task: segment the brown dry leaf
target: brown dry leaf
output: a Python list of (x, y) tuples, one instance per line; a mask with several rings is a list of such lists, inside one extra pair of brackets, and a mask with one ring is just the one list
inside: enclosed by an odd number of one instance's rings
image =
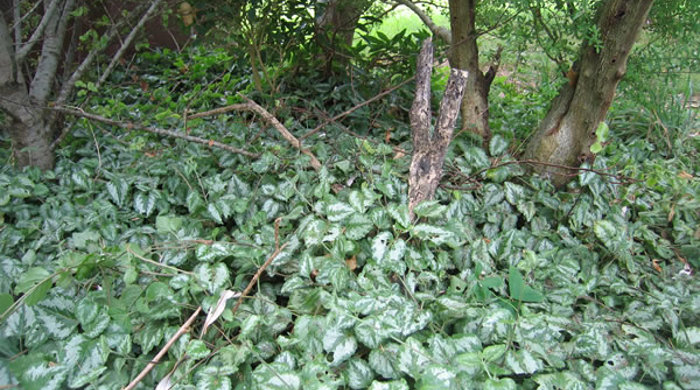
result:
[(671, 222), (673, 219), (675, 215), (675, 205), (672, 205), (669, 213), (667, 219), (668, 222)]
[(694, 176), (690, 174), (685, 171), (683, 171), (677, 175), (681, 178), (688, 179), (692, 179), (693, 177)]
[(346, 259), (346, 264), (350, 271), (355, 271), (355, 270), (357, 267), (357, 260), (355, 255), (348, 259)]
[(389, 144), (391, 139), (391, 130), (393, 129), (387, 129), (385, 133), (385, 143)]
[(397, 151), (395, 155), (393, 157), (394, 161), (395, 160), (399, 159), (405, 156), (405, 154), (401, 151)]
[(652, 265), (655, 270), (660, 273), (662, 272), (662, 269), (660, 265), (659, 264), (659, 260), (657, 259), (652, 259)]

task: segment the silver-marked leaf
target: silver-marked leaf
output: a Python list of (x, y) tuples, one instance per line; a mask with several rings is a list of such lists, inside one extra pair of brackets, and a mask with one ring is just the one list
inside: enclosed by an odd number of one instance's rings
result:
[(351, 215), (356, 212), (351, 206), (343, 202), (334, 202), (326, 206), (326, 215), (329, 221), (334, 222), (338, 222), (343, 220)]
[(222, 263), (217, 263), (213, 265), (207, 263), (199, 264), (194, 270), (196, 280), (206, 289), (211, 293), (215, 293), (226, 284), (229, 282), (229, 271), (227, 266)]
[(106, 184), (106, 189), (112, 200), (117, 206), (122, 207), (128, 195), (129, 187), (129, 183), (125, 180), (121, 178), (116, 178)]
[(150, 216), (153, 212), (155, 208), (156, 200), (157, 200), (156, 195), (153, 191), (146, 193), (139, 191), (134, 197), (134, 209), (142, 215), (146, 216)]
[(414, 212), (418, 217), (433, 218), (439, 217), (443, 215), (447, 209), (447, 206), (441, 205), (438, 201), (434, 200), (426, 200), (417, 205), (414, 209)]
[(345, 224), (345, 230), (344, 235), (349, 239), (355, 241), (359, 240), (365, 237), (374, 227), (372, 223), (369, 218), (362, 214), (356, 214), (353, 214)]
[(441, 227), (433, 225), (427, 224), (419, 224), (413, 227), (412, 232), (418, 237), (423, 240), (427, 240), (437, 245), (439, 245), (447, 242), (453, 238), (453, 233)]
[(372, 258), (379, 263), (383, 260), (388, 248), (389, 242), (394, 236), (389, 232), (382, 232), (377, 234), (372, 241), (371, 247), (372, 251)]

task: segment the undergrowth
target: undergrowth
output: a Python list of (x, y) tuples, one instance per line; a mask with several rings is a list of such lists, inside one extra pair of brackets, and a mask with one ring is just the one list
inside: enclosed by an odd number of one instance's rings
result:
[[(416, 223), (410, 221), (406, 204), (408, 156), (395, 148), (410, 146), (404, 114), (410, 98), (410, 85), (348, 119), (350, 129), (334, 124), (305, 142), (325, 164), (319, 173), (309, 169), (308, 161), (253, 116), (237, 114), (187, 121), (188, 131), (262, 154), (257, 160), (180, 141), (118, 130), (81, 120), (63, 144), (55, 171), (16, 171), (6, 164), (0, 171), (0, 383), (27, 389), (120, 389), (137, 376), (200, 305), (207, 314), (228, 305), (207, 332), (203, 333), (204, 314), (170, 348), (138, 388), (152, 388), (165, 380), (176, 389), (467, 389), (586, 389), (699, 388), (700, 286), (692, 271), (700, 267), (698, 145), (685, 129), (686, 139), (672, 139), (670, 154), (664, 150), (662, 128), (620, 103), (610, 122), (612, 137), (590, 167), (562, 191), (526, 171), (511, 154), (525, 128), (536, 122), (545, 100), (516, 90), (505, 79), (495, 81), (495, 135), (486, 151), (463, 137), (454, 141), (438, 199), (418, 206)], [(116, 88), (84, 92), (89, 110), (125, 120), (147, 119), (162, 126), (179, 126), (185, 109), (198, 111), (236, 102), (233, 92), (247, 89), (246, 76), (235, 77), (235, 63), (225, 52), (174, 59), (166, 56), (138, 75), (115, 74)], [(311, 108), (327, 108), (327, 103), (312, 92), (270, 101), (290, 129), (301, 136), (322, 121)], [(219, 300), (242, 291), (280, 243), (285, 245), (234, 313), (237, 299)], [(361, 94), (347, 101), (348, 93), (336, 94), (340, 107), (386, 86), (369, 84), (359, 92), (350, 85), (335, 87)], [(638, 120), (650, 127), (647, 134), (634, 130)]]

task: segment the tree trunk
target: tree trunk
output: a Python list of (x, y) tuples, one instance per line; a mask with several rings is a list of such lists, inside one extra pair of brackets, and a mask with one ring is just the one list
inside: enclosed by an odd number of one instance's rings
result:
[(496, 71), (495, 67), (491, 68), (487, 74), (482, 73), (479, 67), (479, 52), (477, 42), (478, 36), (475, 25), (477, 0), (449, 0), (452, 47), (450, 51), (450, 67), (467, 70), (469, 74), (461, 107), (462, 123), (462, 129), (481, 135), (486, 142), (491, 137), (491, 133), (488, 121), (489, 115), (488, 97), (490, 86)]
[(435, 128), (431, 135), (431, 110), (430, 106), (431, 90), (430, 86), (433, 61), (433, 43), (429, 37), (423, 44), (418, 59), (416, 82), (416, 95), (410, 113), (410, 117), (413, 145), (413, 150), (409, 176), (409, 210), (412, 219), (414, 207), (423, 201), (432, 198), (439, 184), (442, 174), (442, 169), (446, 153), (452, 137), (453, 130), (458, 114), (469, 72), (463, 70), (452, 68), (441, 103)]
[(597, 48), (589, 43), (582, 47), (579, 60), (572, 69), (575, 75), (560, 91), (559, 96), (555, 98), (548, 113), (529, 142), (524, 153), (526, 158), (548, 163), (553, 165), (539, 165), (535, 167), (538, 172), (552, 180), (555, 185), (560, 186), (566, 184), (575, 172), (559, 166), (578, 166), (583, 162), (592, 159), (590, 148), (595, 139), (595, 130), (604, 119), (613, 99), (616, 87), (626, 71), (626, 64), (629, 55), (654, 0), (608, 0), (602, 3), (598, 15), (597, 25), (601, 36), (601, 45)]
[(351, 46), (353, 42), (354, 34), (361, 16), (368, 9), (371, 4), (371, 0), (329, 0), (316, 22), (316, 38), (324, 52), (324, 68), (327, 74), (332, 73), (332, 67), (334, 63), (345, 64), (349, 56), (343, 52), (342, 46)]

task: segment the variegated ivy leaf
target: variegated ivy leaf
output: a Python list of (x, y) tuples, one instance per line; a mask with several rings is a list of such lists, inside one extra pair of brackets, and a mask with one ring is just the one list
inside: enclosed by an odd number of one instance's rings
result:
[(439, 217), (443, 215), (447, 209), (447, 206), (441, 205), (438, 201), (434, 200), (426, 200), (417, 205), (414, 209), (414, 213), (419, 217), (431, 218), (435, 218)]
[(377, 234), (372, 241), (371, 250), (372, 248), (372, 258), (378, 263), (383, 260), (388, 248), (389, 242), (394, 236), (389, 232), (382, 232)]
[(139, 213), (145, 216), (150, 216), (154, 210), (157, 198), (155, 191), (150, 191), (147, 193), (140, 191), (134, 196), (134, 209)]
[(352, 215), (355, 211), (351, 206), (343, 202), (335, 202), (327, 205), (326, 208), (326, 214), (329, 221), (334, 222), (338, 222), (343, 220)]
[(369, 218), (362, 214), (355, 213), (346, 221), (344, 234), (348, 239), (353, 241), (357, 241), (365, 237), (374, 227), (372, 223)]
[(211, 293), (215, 293), (221, 288), (229, 282), (229, 271), (227, 266), (222, 263), (217, 263), (212, 265), (208, 263), (200, 264), (194, 269), (195, 278), (200, 285)]
[(413, 227), (412, 232), (418, 237), (423, 240), (427, 240), (437, 245), (443, 244), (449, 241), (454, 238), (453, 233), (441, 227), (433, 225), (427, 224), (419, 224)]
[(129, 183), (125, 180), (121, 178), (115, 178), (106, 184), (106, 189), (112, 200), (118, 207), (122, 207), (128, 195), (129, 189)]
[(304, 232), (303, 237), (306, 245), (309, 246), (317, 245), (321, 243), (327, 229), (326, 223), (322, 220), (318, 219), (315, 219), (310, 222), (307, 225)]

